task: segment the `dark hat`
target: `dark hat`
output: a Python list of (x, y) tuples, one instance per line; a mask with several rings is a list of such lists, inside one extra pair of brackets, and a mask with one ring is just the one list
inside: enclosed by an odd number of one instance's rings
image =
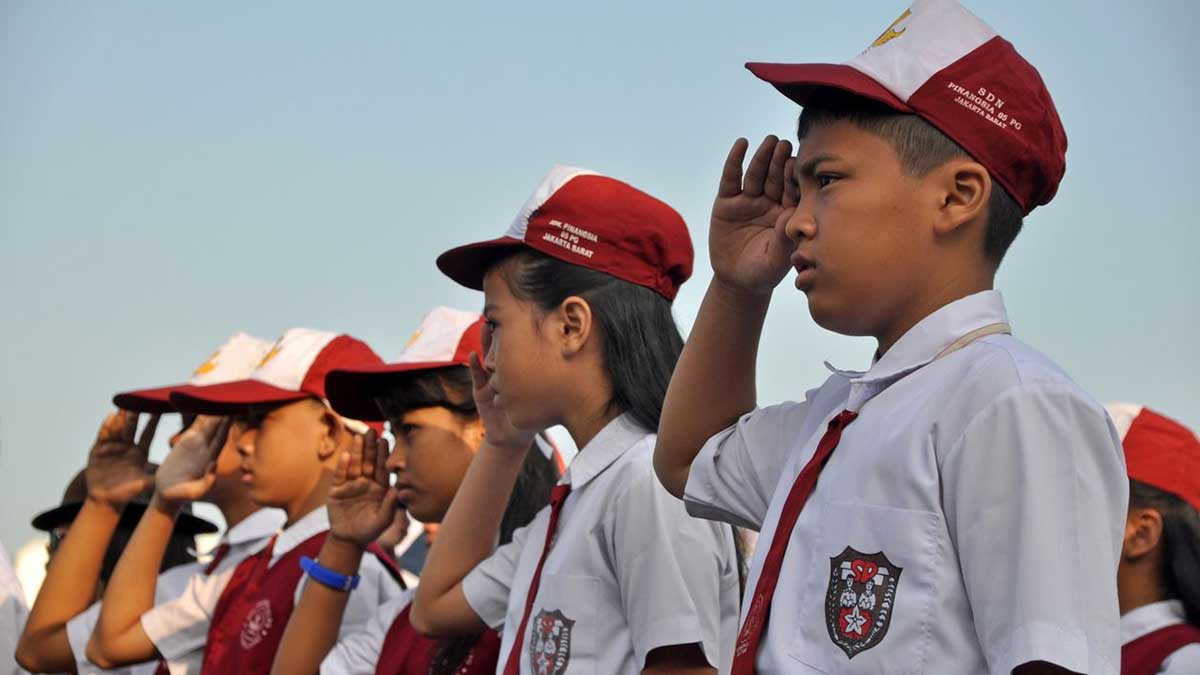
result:
[[(75, 519), (87, 497), (87, 489), (85, 471), (81, 469), (72, 479), (64, 492), (61, 504), (37, 515), (32, 519), (31, 524), (35, 529), (48, 532), (58, 527), (68, 525)], [(220, 528), (212, 522), (192, 514), (190, 504), (185, 504), (175, 523), (174, 533), (189, 536), (200, 534), (216, 533)], [(148, 505), (153, 494), (154, 486), (150, 485), (139, 495), (125, 506), (118, 527), (130, 529), (134, 529)], [(158, 465), (151, 462), (148, 466), (151, 473), (157, 471)]]

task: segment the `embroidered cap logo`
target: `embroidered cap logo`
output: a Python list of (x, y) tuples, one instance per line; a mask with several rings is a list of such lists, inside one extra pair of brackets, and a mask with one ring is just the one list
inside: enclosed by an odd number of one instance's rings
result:
[(905, 30), (904, 26), (897, 29), (898, 24), (899, 24), (911, 15), (911, 10), (905, 10), (905, 12), (899, 17), (872, 43), (871, 47), (878, 47), (904, 34)]
[(193, 376), (197, 376), (206, 374), (212, 371), (216, 368), (216, 359), (220, 354), (220, 349), (210, 355), (206, 361), (197, 367), (193, 372)]

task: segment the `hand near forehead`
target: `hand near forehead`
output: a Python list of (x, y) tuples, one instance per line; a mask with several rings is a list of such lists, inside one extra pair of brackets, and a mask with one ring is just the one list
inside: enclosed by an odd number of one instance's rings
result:
[(162, 499), (178, 503), (202, 499), (211, 488), (216, 478), (216, 459), (224, 447), (229, 433), (232, 418), (201, 415), (180, 436), (159, 468), (155, 480), (157, 493)]
[(491, 375), (483, 365), (478, 354), (472, 353), (469, 364), (473, 387), (473, 393), (477, 411), (484, 426), (486, 442), (496, 448), (518, 452), (526, 452), (534, 442), (535, 433), (518, 429), (513, 426), (502, 409), (496, 405), (496, 391), (491, 386), (490, 381)]
[(729, 152), (723, 170), (719, 190), (712, 209), (709, 236), (710, 257), (716, 278), (733, 290), (749, 294), (769, 294), (787, 274), (794, 245), (786, 236), (784, 228), (795, 209), (799, 198), (799, 190), (792, 172), (791, 143), (768, 135), (754, 153), (743, 175), (742, 166), (748, 147), (746, 139), (738, 139)]
[(350, 448), (339, 455), (327, 504), (331, 535), (364, 548), (379, 537), (394, 521), (398, 505), (398, 493), (390, 487), (386, 465), (389, 455), (388, 442), (370, 429), (365, 435), (356, 435)]
[(154, 478), (147, 468), (149, 449), (158, 425), (159, 415), (151, 415), (141, 436), (135, 441), (139, 414), (122, 410), (107, 416), (90, 451), (85, 471), (89, 499), (97, 500), (119, 508), (133, 499), (152, 483)]

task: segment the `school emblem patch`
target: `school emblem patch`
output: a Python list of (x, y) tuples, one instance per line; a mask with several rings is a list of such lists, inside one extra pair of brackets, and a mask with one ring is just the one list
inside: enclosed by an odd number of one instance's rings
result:
[(531, 635), (529, 643), (530, 661), (534, 675), (562, 675), (569, 665), (572, 632), (575, 621), (568, 618), (559, 610), (551, 612), (543, 610), (534, 617), (530, 625)]
[(243, 624), (240, 637), (240, 643), (243, 649), (251, 649), (259, 644), (268, 633), (273, 623), (272, 613), (269, 600), (262, 599), (252, 607)]
[(825, 601), (825, 617), (830, 639), (851, 659), (858, 654), (879, 644), (885, 636), (892, 619), (897, 588), (902, 569), (890, 562), (882, 552), (867, 555), (848, 547), (839, 555), (831, 558), (831, 569)]

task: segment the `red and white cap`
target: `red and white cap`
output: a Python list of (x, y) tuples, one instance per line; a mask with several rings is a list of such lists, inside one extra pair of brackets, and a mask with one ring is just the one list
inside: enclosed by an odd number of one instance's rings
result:
[(484, 319), (480, 314), (438, 306), (427, 314), (398, 359), (392, 363), (372, 365), (354, 368), (340, 368), (330, 371), (326, 377), (325, 386), (330, 404), (337, 413), (361, 420), (381, 421), (384, 417), (375, 402), (376, 397), (383, 394), (407, 374), (451, 367), (468, 365), (471, 352), (483, 355), (481, 336)]
[(1009, 192), (1026, 214), (1053, 199), (1065, 171), (1066, 134), (1050, 95), (1037, 70), (990, 27), (954, 0), (917, 0), (863, 52), (845, 64), (789, 64), (749, 63), (745, 66), (758, 77), (774, 85), (783, 94), (803, 106), (821, 89), (834, 88), (882, 103), (898, 111), (921, 116), (965, 149)]
[[(260, 404), (287, 403), (313, 397), (326, 402), (325, 377), (329, 371), (338, 368), (358, 368), (382, 364), (382, 360), (363, 342), (348, 335), (295, 327), (284, 333), (263, 357), (248, 377), (235, 381), (190, 388), (174, 392), (170, 396), (171, 405), (182, 411), (204, 414), (230, 414), (240, 412), (250, 405)], [(344, 418), (347, 428), (357, 432), (366, 432), (367, 426), (353, 419)]]
[(521, 247), (527, 247), (558, 259), (652, 289), (669, 300), (674, 299), (681, 284), (691, 276), (693, 261), (692, 243), (684, 219), (667, 204), (623, 182), (588, 170), (556, 164), (542, 181), (502, 237), (458, 247), (444, 253), (436, 259), (439, 269), (453, 280), (466, 287), (481, 291), (485, 273), (491, 263)]
[(1141, 405), (1126, 403), (1109, 403), (1106, 408), (1121, 436), (1129, 478), (1175, 495), (1200, 511), (1200, 441), (1194, 432), (1177, 422)]
[(113, 402), (117, 407), (136, 412), (167, 413), (176, 411), (169, 401), (170, 394), (187, 388), (240, 380), (248, 377), (272, 347), (271, 342), (238, 331), (230, 337), (207, 359), (195, 369), (192, 376), (187, 382), (168, 386), (123, 392), (114, 395)]

